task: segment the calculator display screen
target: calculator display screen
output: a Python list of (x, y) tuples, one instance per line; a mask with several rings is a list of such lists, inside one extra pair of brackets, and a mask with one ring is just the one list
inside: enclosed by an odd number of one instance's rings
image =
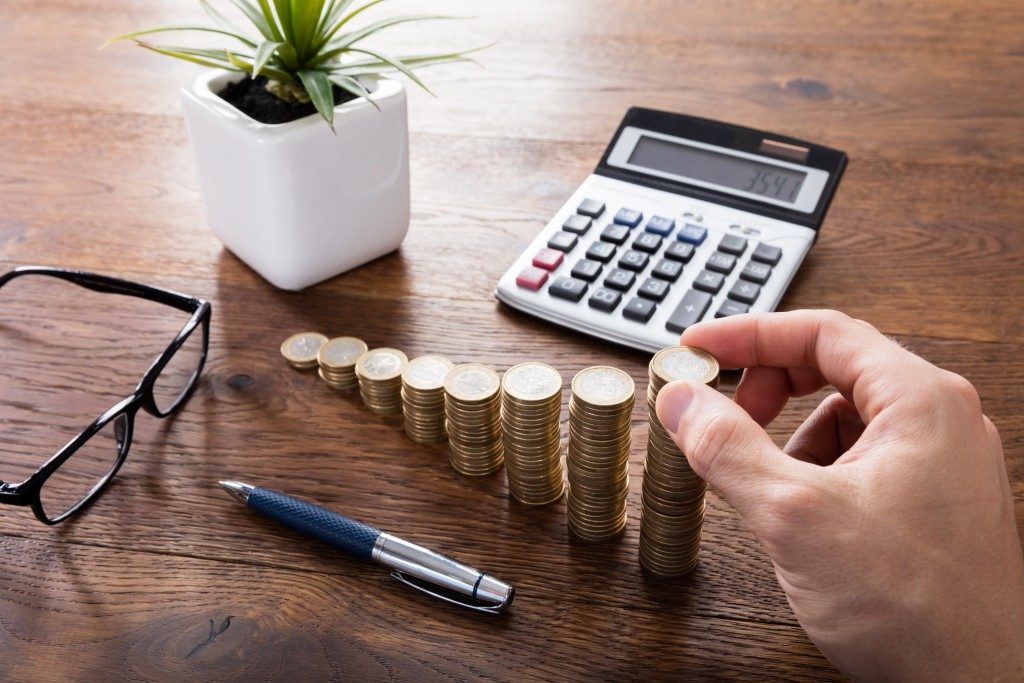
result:
[(788, 168), (644, 135), (640, 136), (628, 160), (629, 164), (725, 187), (770, 198), (780, 202), (795, 203), (808, 173)]

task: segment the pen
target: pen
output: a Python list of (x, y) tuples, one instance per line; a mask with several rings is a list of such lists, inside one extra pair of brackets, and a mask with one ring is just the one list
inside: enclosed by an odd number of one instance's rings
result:
[(376, 562), (394, 570), (392, 576), (409, 586), (445, 601), (479, 611), (494, 613), (503, 612), (511, 603), (516, 592), (512, 586), (496, 578), (390, 534), (316, 505), (279, 492), (234, 481), (220, 481), (220, 485), (241, 502), (260, 513), (360, 558)]

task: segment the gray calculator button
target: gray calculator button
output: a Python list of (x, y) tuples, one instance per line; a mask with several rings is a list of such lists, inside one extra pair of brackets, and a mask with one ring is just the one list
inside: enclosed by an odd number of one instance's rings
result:
[(664, 299), (671, 285), (667, 281), (654, 278), (648, 278), (640, 287), (637, 292), (639, 296), (659, 302)]
[(645, 323), (649, 321), (657, 308), (655, 304), (651, 301), (640, 298), (632, 298), (623, 310), (623, 317), (638, 322)]
[(730, 290), (728, 294), (728, 298), (748, 304), (752, 304), (758, 297), (760, 290), (760, 286), (756, 284), (742, 280), (738, 280)]
[(721, 318), (746, 313), (750, 310), (747, 304), (736, 302), (737, 301), (726, 300), (715, 314), (715, 318)]
[(715, 252), (709, 258), (705, 267), (710, 270), (726, 274), (731, 273), (736, 263), (736, 257), (731, 255), (720, 252)]
[(574, 265), (571, 271), (571, 277), (583, 280), (589, 282), (593, 282), (598, 276), (602, 268), (602, 264), (596, 261), (586, 259), (582, 259)]
[(592, 224), (592, 220), (590, 218), (577, 214), (575, 214), (568, 217), (563, 225), (563, 230), (581, 235), (586, 233), (590, 228)]
[(549, 294), (555, 297), (577, 302), (581, 299), (587, 290), (588, 286), (586, 282), (567, 277), (557, 277), (548, 289)]
[(622, 295), (618, 292), (602, 288), (598, 288), (591, 296), (588, 301), (590, 307), (601, 311), (610, 312), (614, 310), (621, 301)]
[(633, 249), (650, 253), (655, 253), (661, 246), (663, 238), (655, 234), (645, 232), (638, 235), (631, 245)]
[(724, 275), (707, 270), (702, 270), (693, 283), (693, 287), (700, 290), (714, 294), (720, 291), (725, 279)]
[(586, 258), (599, 261), (606, 264), (612, 257), (616, 250), (616, 245), (606, 242), (597, 241), (590, 245), (586, 253)]
[(742, 279), (761, 284), (766, 283), (773, 269), (766, 264), (751, 261), (750, 260), (738, 276)]
[(679, 261), (683, 263), (688, 263), (695, 253), (695, 248), (693, 244), (685, 242), (674, 242), (669, 245), (664, 254), (665, 257), (671, 259)]
[(683, 264), (677, 261), (667, 259), (663, 259), (653, 268), (651, 273), (654, 277), (659, 278), (673, 282), (677, 280), (683, 268)]
[(762, 243), (757, 246), (751, 256), (753, 260), (767, 264), (772, 266), (777, 265), (782, 256), (782, 252), (781, 248), (764, 244)]
[(737, 235), (727, 234), (722, 239), (718, 246), (718, 250), (725, 253), (739, 256), (746, 250), (748, 241), (744, 238)]
[(619, 245), (624, 243), (630, 233), (630, 229), (624, 226), (612, 224), (606, 227), (601, 234), (600, 239), (604, 241)]
[(588, 198), (583, 200), (577, 208), (576, 212), (581, 215), (596, 218), (600, 216), (605, 211), (605, 204), (598, 200)]
[(550, 238), (547, 245), (550, 248), (565, 252), (571, 251), (576, 245), (578, 241), (578, 237), (570, 232), (559, 231)]
[(642, 271), (647, 265), (649, 261), (649, 255), (640, 251), (632, 250), (628, 250), (623, 254), (618, 263), (620, 267), (635, 271)]
[(636, 279), (635, 273), (623, 269), (615, 268), (605, 277), (604, 282), (605, 287), (613, 288), (622, 291), (626, 291), (632, 287)]
[(708, 309), (712, 300), (712, 296), (704, 292), (689, 290), (666, 323), (666, 328), (671, 331), (681, 332), (700, 321)]

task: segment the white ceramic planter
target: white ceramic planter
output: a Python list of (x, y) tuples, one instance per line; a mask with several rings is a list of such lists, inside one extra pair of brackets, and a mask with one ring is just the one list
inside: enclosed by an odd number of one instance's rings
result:
[(365, 82), (380, 111), (362, 97), (336, 106), (333, 133), (318, 114), (284, 124), (269, 125), (254, 121), (215, 94), (239, 74), (210, 70), (181, 92), (189, 134), (197, 161), (201, 190), (210, 226), (227, 248), (276, 287), (296, 291), (348, 270), (396, 249), (407, 234), (410, 212), (406, 94), (400, 82), (383, 78)]

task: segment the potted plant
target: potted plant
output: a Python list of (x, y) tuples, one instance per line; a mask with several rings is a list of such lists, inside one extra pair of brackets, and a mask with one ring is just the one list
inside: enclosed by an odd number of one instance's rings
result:
[[(214, 24), (156, 27), (119, 36), (155, 52), (213, 68), (182, 89), (182, 99), (209, 223), (226, 247), (275, 286), (295, 291), (346, 271), (398, 248), (407, 233), (410, 216), (406, 98), (402, 85), (382, 74), (399, 71), (426, 90), (413, 69), (435, 64), (469, 60), (464, 52), (392, 56), (364, 46), (364, 40), (394, 25), (446, 16), (393, 16), (353, 29), (352, 20), (381, 0), (355, 6), (351, 0), (227, 0), (249, 27), (245, 31), (207, 0), (199, 0)], [(229, 47), (200, 48), (153, 44), (140, 37), (174, 31), (202, 32), (230, 40)]]

